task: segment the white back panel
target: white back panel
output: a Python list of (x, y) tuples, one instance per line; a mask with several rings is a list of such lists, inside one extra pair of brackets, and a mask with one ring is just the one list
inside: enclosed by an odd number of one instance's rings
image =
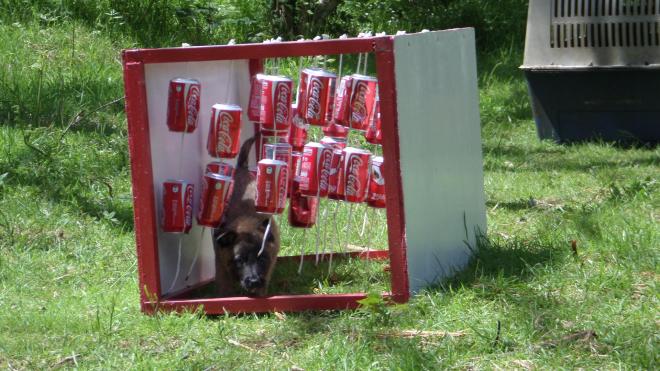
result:
[[(160, 228), (161, 198), (161, 187), (164, 180), (171, 179), (182, 179), (195, 183), (194, 208), (194, 216), (197, 212), (201, 188), (200, 181), (205, 165), (214, 159), (207, 154), (206, 145), (211, 113), (211, 106), (216, 103), (235, 103), (243, 107), (241, 143), (254, 134), (253, 124), (246, 119), (250, 85), (249, 64), (247, 60), (198, 62), (155, 64), (146, 64), (145, 71), (154, 189), (159, 223), (158, 242), (162, 293), (167, 293), (177, 269), (178, 240), (182, 238), (182, 256), (179, 277), (172, 291), (176, 292), (184, 288), (215, 277), (215, 268), (210, 229), (199, 227), (196, 222), (188, 235), (164, 234)], [(166, 122), (168, 88), (170, 80), (177, 77), (197, 79), (201, 84), (201, 99), (198, 128), (194, 132), (183, 135), (169, 131)], [(188, 281), (184, 280), (197, 248), (201, 248), (199, 257)]]
[(406, 224), (407, 254), (410, 289), (414, 292), (463, 268), (469, 260), (470, 253), (465, 244), (467, 231), (467, 243), (476, 247), (475, 231), (486, 232), (485, 200), (483, 185), (483, 171), (474, 32), (471, 28), (397, 36), (394, 41), (394, 46), (401, 166)]

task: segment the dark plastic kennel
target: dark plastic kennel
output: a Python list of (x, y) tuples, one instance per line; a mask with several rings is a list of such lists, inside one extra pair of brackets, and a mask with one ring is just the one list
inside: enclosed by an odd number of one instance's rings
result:
[(660, 0), (530, 0), (524, 65), (522, 67), (526, 77), (539, 138), (565, 142), (585, 141), (598, 139), (620, 142), (636, 142), (656, 144), (660, 139)]

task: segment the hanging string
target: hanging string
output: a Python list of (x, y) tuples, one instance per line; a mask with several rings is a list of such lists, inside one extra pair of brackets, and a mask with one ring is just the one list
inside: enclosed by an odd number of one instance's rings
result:
[(205, 228), (204, 227), (200, 227), (200, 242), (196, 249), (194, 257), (190, 265), (186, 275), (185, 277), (185, 281), (187, 281), (188, 280), (197, 261), (200, 254), (200, 252), (203, 239), (204, 235)]
[(304, 259), (304, 247), (307, 241), (306, 235), (307, 233), (307, 228), (304, 228), (303, 230), (303, 234), (300, 252), (300, 261), (298, 270), (298, 274), (300, 275), (302, 271)]
[(261, 256), (265, 248), (268, 235), (270, 231), (271, 227), (272, 220), (274, 219), (274, 216), (271, 216), (269, 219), (264, 235), (262, 242), (261, 247), (257, 255), (257, 256)]
[(181, 236), (178, 236), (178, 251), (177, 264), (174, 278), (171, 283), (171, 284), (168, 289), (164, 295), (167, 295), (172, 292), (177, 281), (180, 273), (180, 267), (182, 251), (182, 241)]

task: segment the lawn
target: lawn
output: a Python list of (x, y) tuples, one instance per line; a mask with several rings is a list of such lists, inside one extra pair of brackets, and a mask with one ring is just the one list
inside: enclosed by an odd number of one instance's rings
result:
[[(503, 49), (480, 55), (480, 76), (484, 163), (489, 235), (467, 269), (459, 275), (417, 295), (406, 305), (386, 306), (376, 300), (357, 311), (207, 317), (199, 313), (145, 315), (140, 312), (133, 226), (126, 123), (123, 110), (120, 49), (134, 45), (130, 40), (102, 33), (79, 23), (27, 24), (0, 22), (0, 330), (0, 367), (8, 369), (80, 368), (197, 369), (434, 369), (531, 368), (648, 369), (657, 368), (660, 338), (658, 249), (660, 238), (660, 148), (624, 148), (604, 143), (561, 145), (537, 140), (522, 76), (516, 69), (522, 58), (519, 48)], [(354, 280), (384, 281), (381, 269), (353, 269), (350, 265), (339, 274), (359, 276)], [(362, 214), (355, 213), (354, 234)], [(284, 243), (295, 245), (297, 236)]]

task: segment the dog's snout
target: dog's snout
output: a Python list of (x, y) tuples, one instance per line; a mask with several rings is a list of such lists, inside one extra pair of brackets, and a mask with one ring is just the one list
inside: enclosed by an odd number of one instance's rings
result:
[(262, 287), (264, 283), (264, 281), (262, 278), (254, 276), (250, 276), (252, 277), (247, 277), (244, 281), (245, 287), (248, 289), (254, 289)]

